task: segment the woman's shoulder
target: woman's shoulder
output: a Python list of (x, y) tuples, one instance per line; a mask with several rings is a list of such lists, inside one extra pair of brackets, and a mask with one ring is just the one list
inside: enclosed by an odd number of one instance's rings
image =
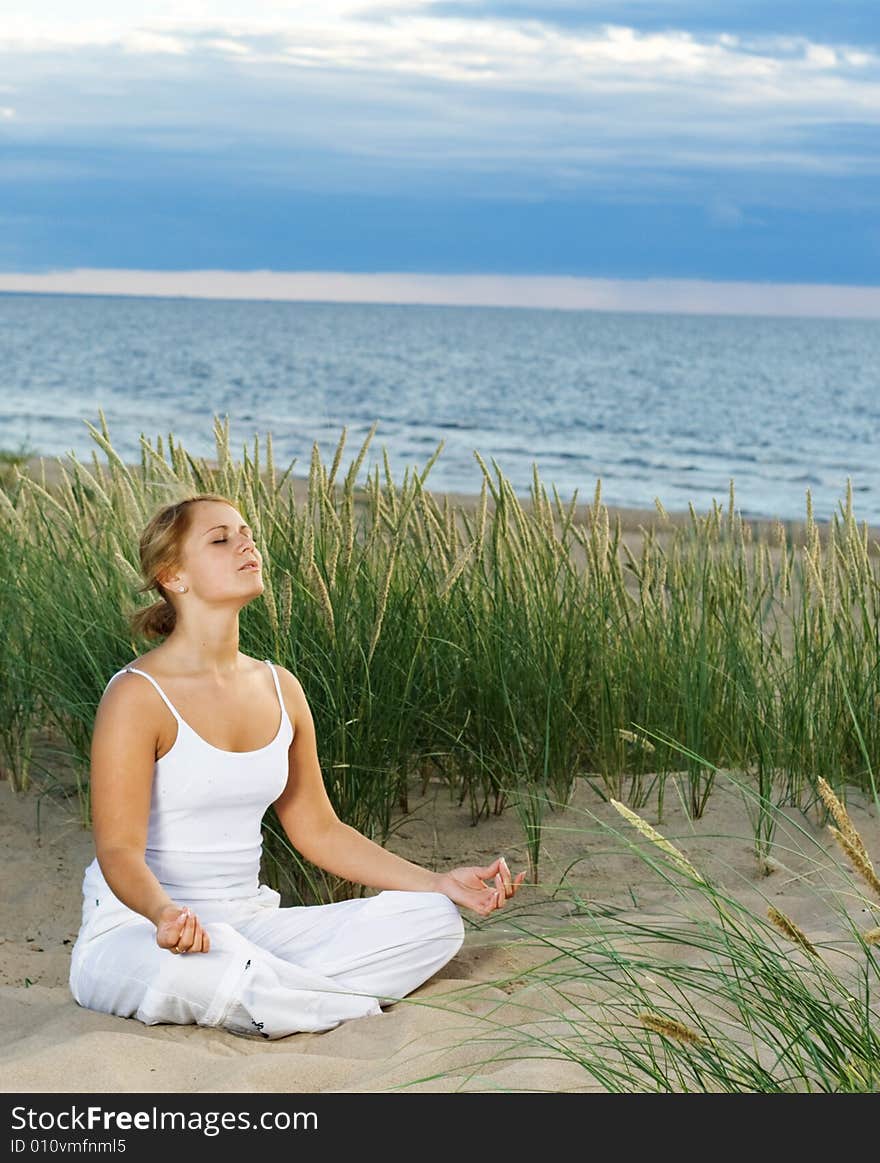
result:
[(145, 673), (149, 673), (148, 667), (140, 667), (140, 659), (134, 659), (121, 666), (107, 678), (99, 703), (99, 708), (126, 708), (130, 710), (139, 704), (145, 707), (151, 705), (152, 701), (147, 692), (152, 685), (139, 675), (131, 672), (129, 668), (135, 667)]
[(112, 675), (111, 679), (126, 672), (131, 668), (142, 670), (147, 673), (160, 672), (162, 668), (161, 660), (162, 656), (159, 652), (159, 648), (155, 648), (122, 664)]
[(281, 664), (272, 662), (272, 664), (278, 678), (279, 685), (286, 709), (292, 722), (296, 723), (308, 707), (308, 703), (302, 685), (296, 675), (289, 669)]
[(113, 693), (119, 691), (139, 691), (148, 686), (140, 677), (132, 672), (132, 667), (144, 673), (149, 674), (149, 667), (141, 667), (139, 659), (135, 659), (130, 662), (124, 664), (111, 674), (106, 683), (103, 694), (105, 700)]
[(97, 706), (94, 727), (96, 734), (106, 732), (114, 733), (122, 724), (126, 730), (152, 739), (161, 727), (164, 716), (152, 684), (140, 676), (129, 672), (127, 668), (132, 663), (121, 667), (108, 680)]
[(302, 689), (299, 680), (293, 672), (285, 666), (271, 659), (267, 659), (271, 664), (277, 674), (282, 685), (293, 691)]

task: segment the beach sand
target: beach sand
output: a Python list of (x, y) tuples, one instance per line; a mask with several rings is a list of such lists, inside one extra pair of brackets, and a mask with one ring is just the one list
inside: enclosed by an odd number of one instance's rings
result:
[[(629, 827), (586, 781), (578, 781), (571, 805), (546, 817), (538, 885), (525, 885), (506, 908), (485, 919), (464, 911), (466, 935), (462, 949), (431, 981), (385, 1012), (317, 1034), (297, 1034), (270, 1043), (200, 1027), (151, 1026), (78, 1008), (67, 988), (68, 960), (79, 922), (81, 874), (92, 855), (91, 835), (80, 823), (74, 804), (34, 791), (14, 794), (6, 780), (0, 783), (3, 894), (0, 903), (0, 1091), (5, 1093), (64, 1092), (266, 1093), (423, 1092), (584, 1092), (604, 1090), (576, 1060), (549, 1056), (525, 1036), (540, 1029), (576, 1046), (577, 1011), (526, 974), (556, 953), (546, 939), (561, 947), (582, 933), (572, 894), (559, 886), (572, 885), (591, 909), (650, 924), (682, 912), (677, 892), (602, 826), (602, 821), (625, 833)], [(745, 802), (735, 785), (720, 778), (702, 819), (690, 822), (672, 785), (668, 786), (661, 830), (715, 883), (762, 918), (771, 904), (792, 919), (814, 942), (851, 943), (839, 910), (849, 878), (833, 839), (815, 814), (788, 809), (767, 869), (756, 860)], [(503, 852), (515, 872), (527, 865), (522, 830), (512, 808), (472, 826), (467, 809), (454, 803), (438, 783), (414, 800), (387, 847), (421, 864), (438, 869), (488, 861)], [(880, 856), (880, 825), (867, 802), (851, 798), (849, 811), (873, 858)], [(589, 1009), (595, 987), (588, 961), (571, 965), (571, 981), (582, 989)], [(855, 920), (863, 929), (877, 923), (866, 912)], [(689, 959), (695, 950), (684, 944), (672, 956)], [(656, 804), (639, 813), (656, 826)]]
[[(604, 786), (598, 774), (594, 784), (578, 779), (570, 805), (547, 814), (542, 837), (539, 885), (526, 884), (506, 908), (486, 920), (464, 912), (467, 938), (458, 956), (413, 995), (382, 1013), (320, 1034), (298, 1034), (273, 1042), (241, 1038), (213, 1028), (154, 1026), (84, 1010), (74, 1003), (67, 986), (70, 951), (79, 925), (81, 874), (93, 855), (91, 833), (81, 822), (75, 800), (46, 785), (17, 794), (0, 778), (0, 847), (4, 890), (0, 899), (0, 1092), (17, 1094), (41, 1092), (286, 1093), (416, 1091), (586, 1092), (604, 1089), (574, 1057), (539, 1050), (526, 1036), (542, 1028), (574, 1043), (578, 1012), (528, 973), (554, 954), (548, 940), (564, 947), (579, 940), (579, 907), (650, 924), (682, 912), (679, 894), (603, 824), (635, 840), (639, 838), (595, 788)], [(786, 808), (768, 862), (757, 860), (747, 803), (735, 782), (719, 776), (703, 817), (692, 822), (685, 811), (686, 781), (683, 775), (667, 783), (662, 820), (652, 799), (638, 812), (683, 850), (704, 874), (762, 918), (771, 904), (792, 919), (815, 943), (852, 941), (840, 912), (853, 878), (819, 812)], [(441, 782), (411, 798), (409, 815), (397, 823), (387, 847), (429, 868), (446, 869), (461, 864), (483, 864), (504, 853), (515, 873), (528, 866), (522, 827), (513, 807), (472, 825), (468, 807), (455, 802)], [(880, 859), (880, 823), (871, 803), (855, 793), (848, 802), (853, 819), (874, 861)], [(633, 545), (659, 514), (616, 510)], [(596, 1006), (588, 964), (571, 961), (571, 981), (584, 990), (581, 1006)], [(862, 929), (878, 924), (868, 909), (854, 919)], [(684, 944), (672, 954), (687, 960), (695, 952)], [(472, 505), (475, 499), (450, 494), (453, 503)]]

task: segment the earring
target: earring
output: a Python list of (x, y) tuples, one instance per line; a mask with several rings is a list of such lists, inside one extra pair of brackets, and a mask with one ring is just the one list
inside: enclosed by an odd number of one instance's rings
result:
[(179, 588), (179, 592), (183, 593), (187, 591), (187, 587), (185, 586), (180, 586)]

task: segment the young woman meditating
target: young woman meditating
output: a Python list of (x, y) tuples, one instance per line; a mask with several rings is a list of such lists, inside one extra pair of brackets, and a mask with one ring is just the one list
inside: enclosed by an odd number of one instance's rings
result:
[[(454, 957), (464, 939), (459, 905), (485, 917), (513, 896), (526, 874), (512, 876), (502, 856), (487, 865), (433, 872), (389, 852), (337, 818), (325, 789), (317, 753), (313, 718), (301, 683), (286, 668), (239, 651), (239, 611), (263, 592), (260, 551), (244, 518), (230, 499), (214, 494), (197, 494), (157, 510), (139, 539), (144, 591), (155, 588), (161, 600), (132, 616), (132, 632), (163, 641), (110, 678), (97, 709), (91, 747), (91, 808), (96, 857), (84, 872), (82, 924), (72, 952), (69, 986), (77, 1003), (88, 1008), (153, 1023), (176, 1023), (220, 1027), (237, 1034), (277, 1038), (301, 1031), (326, 1031), (349, 1019), (381, 1013), (381, 1006), (406, 997)], [(290, 842), (304, 858), (332, 874), (381, 892), (329, 904), (281, 908), (279, 894), (259, 881), (263, 816), (272, 804)]]

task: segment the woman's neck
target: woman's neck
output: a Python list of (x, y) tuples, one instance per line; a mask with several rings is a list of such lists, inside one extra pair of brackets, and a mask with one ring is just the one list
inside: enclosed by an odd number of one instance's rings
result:
[(219, 677), (238, 670), (241, 664), (238, 620), (237, 616), (231, 625), (227, 616), (212, 622), (201, 618), (197, 623), (188, 623), (185, 618), (179, 622), (165, 641), (163, 652), (169, 660), (173, 658), (177, 668), (188, 673), (207, 673)]

